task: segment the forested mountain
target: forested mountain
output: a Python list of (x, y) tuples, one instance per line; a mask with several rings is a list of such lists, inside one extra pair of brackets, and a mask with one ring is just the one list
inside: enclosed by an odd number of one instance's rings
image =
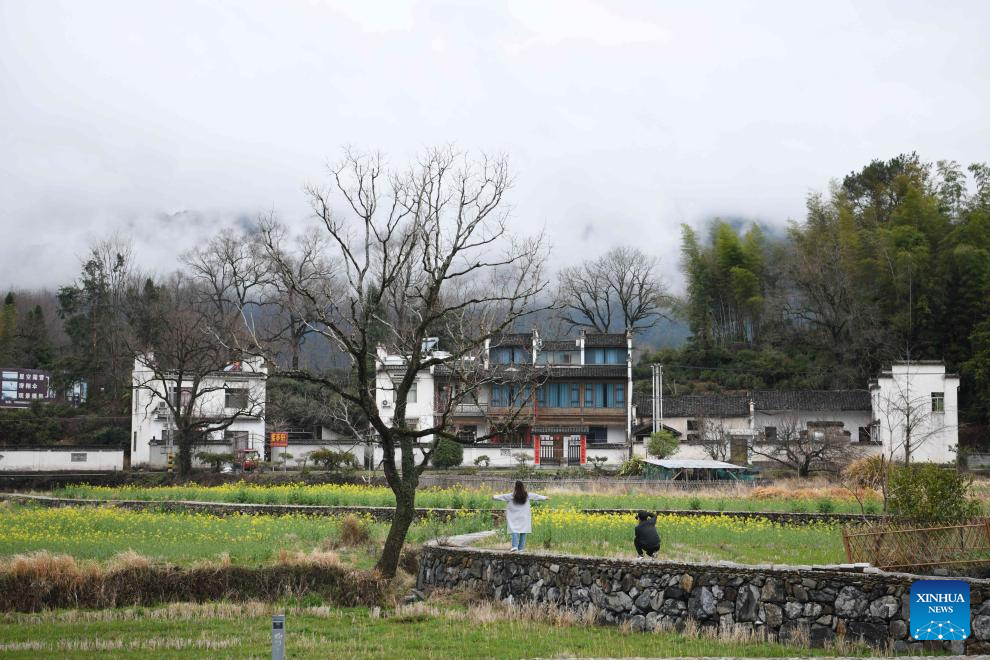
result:
[(689, 324), (692, 335), (684, 347), (644, 356), (643, 362), (666, 362), (669, 386), (680, 391), (758, 387), (862, 388), (884, 364), (903, 359), (942, 359), (963, 377), (960, 395), (963, 420), (986, 421), (990, 392), (990, 167), (979, 163), (964, 169), (954, 162), (925, 163), (912, 153), (884, 161), (877, 160), (833, 185), (827, 194), (809, 195), (806, 218), (791, 225), (785, 238), (769, 238), (756, 224), (744, 229), (716, 219), (704, 234), (684, 226), (682, 240), (682, 265), (688, 286), (678, 312)]

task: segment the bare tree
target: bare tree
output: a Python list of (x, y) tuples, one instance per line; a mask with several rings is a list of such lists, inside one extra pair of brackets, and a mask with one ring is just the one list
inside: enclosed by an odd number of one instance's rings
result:
[(663, 281), (657, 272), (658, 260), (633, 247), (615, 247), (597, 259), (563, 269), (560, 274), (559, 299), (564, 311), (564, 321), (572, 327), (590, 328), (598, 332), (623, 331), (629, 330), (634, 332), (652, 327), (664, 316), (663, 311), (671, 305), (672, 300)]
[(857, 453), (851, 441), (849, 432), (844, 430), (841, 423), (828, 422), (810, 423), (804, 429), (797, 417), (789, 416), (781, 419), (778, 423), (773, 434), (769, 435), (764, 431), (752, 447), (752, 453), (797, 471), (801, 477), (807, 477), (813, 472), (833, 472), (853, 459)]
[(254, 337), (270, 351), (270, 357), (294, 370), (299, 369), (302, 347), (307, 336), (313, 333), (314, 310), (298, 299), (290, 280), (306, 287), (330, 276), (330, 267), (320, 259), (326, 248), (326, 237), (314, 231), (305, 234), (294, 241), (294, 249), (285, 253), (284, 270), (271, 269), (265, 251), (266, 241), (281, 244), (292, 241), (271, 213), (261, 224), (277, 235), (266, 239), (257, 231), (234, 232), (226, 229), (206, 244), (186, 254), (183, 258), (205, 299), (221, 309), (231, 305), (240, 309), (245, 323)]
[(725, 426), (724, 421), (719, 418), (701, 417), (696, 420), (697, 425), (698, 443), (712, 460), (727, 461), (731, 453), (731, 440), (729, 431)]
[[(323, 233), (321, 245), (314, 238), (292, 245), (283, 228), (270, 221), (262, 225), (261, 240), (271, 268), (290, 294), (288, 306), (350, 364), (346, 375), (333, 376), (300, 369), (286, 375), (321, 384), (359, 412), (382, 448), (384, 474), (396, 500), (395, 514), (377, 568), (393, 577), (414, 512), (416, 488), (438, 438), (451, 436), (451, 412), (498, 375), (483, 363), (485, 342), (500, 335), (530, 311), (546, 284), (543, 275), (545, 252), (542, 236), (526, 239), (508, 230), (504, 198), (510, 182), (507, 164), (503, 158), (469, 158), (448, 148), (432, 150), (406, 171), (389, 171), (381, 156), (346, 152), (341, 162), (330, 169), (331, 187), (310, 187), (307, 192)], [(407, 398), (421, 370), (456, 370), (461, 387), (451, 396), (438, 401), (435, 418), (414, 427), (407, 421)], [(388, 370), (394, 393), (394, 406), (384, 415), (375, 396), (377, 350), (402, 358)], [(312, 248), (314, 260), (335, 266), (313, 277), (301, 278), (296, 267), (302, 249)], [(440, 337), (445, 351), (435, 351), (427, 339)]]
[[(259, 360), (238, 363), (241, 355), (233, 346), (240, 342), (234, 337), (241, 329), (239, 316), (231, 313), (236, 307), (228, 306), (218, 310), (204, 290), (197, 290), (187, 278), (179, 274), (158, 288), (153, 299), (143, 298), (132, 300), (131, 305), (151, 305), (152, 309), (131, 316), (148, 316), (154, 320), (154, 335), (139, 341), (136, 335), (130, 340), (135, 361), (132, 382), (135, 409), (150, 415), (157, 409), (166, 410), (178, 448), (178, 475), (185, 478), (192, 470), (192, 447), (212, 434), (224, 431), (240, 419), (264, 416), (264, 371)], [(237, 387), (231, 387), (232, 376), (240, 381)]]

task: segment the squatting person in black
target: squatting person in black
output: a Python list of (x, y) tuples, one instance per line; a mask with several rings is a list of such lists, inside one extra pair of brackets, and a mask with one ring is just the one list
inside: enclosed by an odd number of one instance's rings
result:
[(639, 522), (635, 529), (634, 545), (640, 558), (646, 553), (652, 559), (660, 549), (660, 537), (656, 529), (656, 514), (643, 511), (639, 511), (637, 515)]

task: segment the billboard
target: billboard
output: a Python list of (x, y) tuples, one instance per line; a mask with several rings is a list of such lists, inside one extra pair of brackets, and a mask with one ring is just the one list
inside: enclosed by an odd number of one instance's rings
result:
[(54, 393), (51, 389), (49, 374), (40, 370), (15, 368), (2, 368), (0, 372), (0, 407), (27, 407), (34, 400), (49, 401), (54, 400)]

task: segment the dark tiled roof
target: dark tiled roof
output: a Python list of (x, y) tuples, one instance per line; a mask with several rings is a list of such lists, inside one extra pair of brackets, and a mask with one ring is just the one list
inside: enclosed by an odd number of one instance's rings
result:
[(625, 379), (627, 376), (627, 369), (625, 365), (585, 365), (581, 366), (554, 366), (550, 368), (550, 378), (563, 380), (569, 378), (612, 378)]
[[(749, 397), (744, 395), (705, 394), (703, 395), (686, 395), (669, 397), (665, 396), (663, 402), (663, 417), (744, 417), (749, 415)], [(652, 408), (648, 397), (644, 408), (640, 409), (648, 415)]]
[[(492, 365), (490, 372), (499, 379), (503, 379), (507, 381), (530, 381), (548, 378), (559, 381), (594, 378), (609, 379), (620, 379), (624, 381), (627, 377), (626, 365), (606, 365), (560, 366), (532, 365), (527, 363), (522, 365)], [(436, 365), (433, 372), (435, 376), (448, 376), (455, 375), (455, 371), (444, 365)]]
[(577, 345), (576, 340), (546, 340), (542, 342), (542, 350), (547, 351), (574, 350), (574, 351), (579, 350), (579, 346)]
[(506, 377), (528, 379), (539, 379), (548, 377), (554, 380), (583, 379), (591, 378), (626, 379), (627, 373), (625, 365), (614, 365), (552, 366), (548, 368), (544, 365), (520, 365), (516, 367), (509, 365), (495, 365), (495, 372)]
[[(749, 415), (749, 400), (753, 400), (757, 411), (807, 410), (812, 411), (871, 411), (871, 402), (869, 390), (823, 390), (789, 391), (763, 390), (742, 394), (714, 394), (667, 396), (663, 399), (664, 417), (700, 417), (705, 416), (728, 417), (740, 417)], [(651, 396), (647, 394), (635, 394), (634, 401), (639, 417), (649, 417), (652, 410)]]
[(751, 392), (757, 410), (771, 411), (784, 410), (837, 411), (871, 411), (871, 400), (869, 390), (822, 390), (786, 391), (764, 390)]
[(585, 339), (585, 347), (616, 347), (625, 348), (627, 344), (625, 334), (621, 333), (587, 333)]
[(492, 338), (490, 344), (493, 347), (500, 347), (521, 346), (530, 347), (532, 344), (532, 335), (529, 333), (517, 333), (513, 334), (506, 334), (497, 336)]

